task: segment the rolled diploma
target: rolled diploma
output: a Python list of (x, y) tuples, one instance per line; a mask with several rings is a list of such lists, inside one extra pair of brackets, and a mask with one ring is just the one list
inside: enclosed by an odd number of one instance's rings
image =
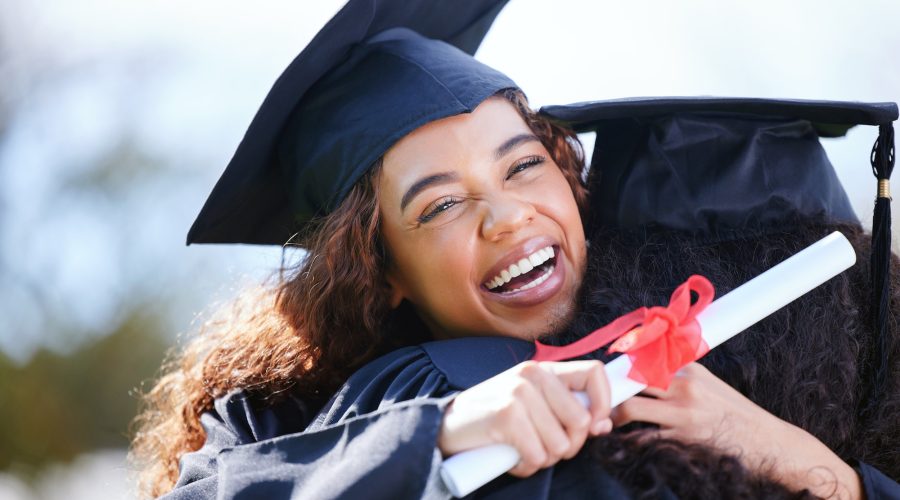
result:
[[(856, 260), (855, 250), (840, 232), (834, 232), (714, 301), (696, 317), (706, 344), (712, 349), (853, 265)], [(457, 497), (465, 496), (515, 466), (520, 458), (515, 448), (509, 445), (497, 444), (459, 453), (444, 461), (441, 468), (441, 476), (451, 493)], [(645, 385), (628, 378), (631, 367), (630, 357), (623, 355), (604, 365), (611, 390), (611, 406), (614, 407), (645, 389)], [(576, 396), (586, 407), (590, 404), (584, 392), (575, 392)]]

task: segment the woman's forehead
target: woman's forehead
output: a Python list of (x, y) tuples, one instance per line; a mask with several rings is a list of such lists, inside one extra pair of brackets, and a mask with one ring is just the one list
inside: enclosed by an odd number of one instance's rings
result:
[(488, 98), (471, 113), (462, 114), (432, 122), (417, 129), (403, 138), (384, 154), (383, 173), (387, 178), (396, 178), (426, 173), (435, 169), (448, 169), (461, 162), (469, 162), (475, 159), (482, 161), (493, 161), (495, 153), (500, 146), (512, 137), (531, 132), (528, 127), (512, 103), (501, 97)]

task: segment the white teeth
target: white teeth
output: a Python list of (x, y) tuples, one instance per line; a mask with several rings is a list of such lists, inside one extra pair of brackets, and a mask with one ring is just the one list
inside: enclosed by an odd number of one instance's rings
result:
[[(543, 264), (555, 256), (555, 252), (552, 246), (548, 246), (539, 250), (511, 265), (506, 269), (502, 270), (499, 274), (484, 284), (486, 288), (493, 289), (503, 285), (511, 281), (511, 279), (531, 271), (535, 268)], [(531, 288), (538, 285), (546, 280), (553, 268), (552, 267), (540, 277), (516, 290), (521, 290)]]
[(521, 272), (521, 274), (525, 274), (533, 270), (534, 266), (528, 258), (523, 258), (518, 262), (518, 266)]
[(515, 292), (532, 288), (539, 285), (545, 281), (552, 273), (556, 266), (552, 266), (546, 270), (546, 272), (536, 279), (512, 291)]

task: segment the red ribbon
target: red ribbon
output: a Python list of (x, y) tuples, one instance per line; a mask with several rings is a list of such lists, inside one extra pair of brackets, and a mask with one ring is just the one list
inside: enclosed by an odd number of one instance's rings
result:
[[(695, 317), (712, 302), (714, 295), (713, 285), (703, 276), (693, 275), (674, 291), (667, 307), (642, 307), (619, 318), (579, 340), (564, 346), (549, 346), (536, 341), (536, 351), (532, 359), (539, 361), (561, 361), (585, 355), (613, 341), (607, 352), (618, 352), (627, 353), (633, 363), (628, 378), (652, 387), (666, 389), (677, 371), (707, 353), (710, 349), (701, 336), (700, 326)], [(697, 302), (691, 305), (691, 290), (699, 295)]]

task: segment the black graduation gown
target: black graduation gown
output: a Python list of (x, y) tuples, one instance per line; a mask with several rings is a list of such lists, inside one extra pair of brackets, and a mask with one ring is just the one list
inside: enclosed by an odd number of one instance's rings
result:
[[(531, 357), (534, 347), (528, 342), (501, 338), (470, 338), (435, 342), (397, 350), (370, 363), (354, 374), (317, 414), (302, 401), (291, 397), (274, 406), (258, 409), (242, 390), (216, 400), (214, 410), (203, 415), (201, 421), (208, 435), (202, 449), (185, 455), (181, 461), (181, 473), (175, 489), (164, 499), (315, 498), (450, 498), (437, 473), (442, 459), (435, 445), (444, 409), (454, 395)], [(612, 477), (591, 466), (581, 454), (523, 480), (504, 475), (471, 495), (478, 498), (592, 498), (611, 499), (630, 498), (625, 488)], [(867, 464), (857, 464), (868, 498), (900, 498), (900, 485)]]

